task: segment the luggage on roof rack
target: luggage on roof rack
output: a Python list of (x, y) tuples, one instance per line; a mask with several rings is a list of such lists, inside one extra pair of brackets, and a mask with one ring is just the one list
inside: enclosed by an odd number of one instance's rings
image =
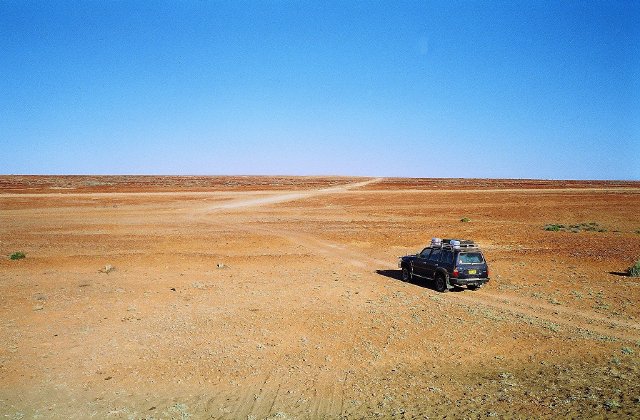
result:
[(455, 249), (468, 248), (476, 248), (477, 246), (474, 241), (468, 240), (444, 239), (436, 238), (432, 238), (431, 243), (431, 248), (451, 248)]
[(457, 242), (461, 245), (475, 245), (475, 242), (470, 240), (466, 240), (450, 239), (442, 239), (442, 242), (445, 244), (449, 244), (453, 241)]
[(445, 239), (443, 239), (442, 242), (442, 246), (444, 247), (448, 247), (456, 249), (467, 248), (476, 248), (477, 246), (474, 241), (468, 240)]

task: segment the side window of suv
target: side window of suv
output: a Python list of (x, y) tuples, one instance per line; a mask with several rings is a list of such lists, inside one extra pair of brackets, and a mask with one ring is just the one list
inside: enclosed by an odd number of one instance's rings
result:
[(431, 248), (426, 248), (422, 250), (419, 255), (420, 258), (428, 258), (431, 251)]
[(440, 260), (441, 250), (439, 249), (434, 249), (429, 257), (429, 261), (433, 262), (437, 262)]
[(444, 250), (442, 254), (441, 262), (451, 264), (453, 263), (453, 252), (450, 250)]

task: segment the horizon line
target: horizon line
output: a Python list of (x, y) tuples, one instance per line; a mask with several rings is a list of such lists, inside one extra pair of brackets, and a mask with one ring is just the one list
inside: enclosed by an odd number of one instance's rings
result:
[(481, 180), (550, 181), (564, 182), (568, 181), (575, 182), (640, 182), (640, 179), (606, 178), (595, 178), (591, 179), (583, 178), (552, 178), (508, 177), (454, 177), (432, 176), (390, 176), (368, 175), (350, 175), (328, 174), (218, 174), (169, 174), (131, 173), (98, 174), (80, 173), (76, 173), (62, 174), (58, 173), (42, 174), (32, 174), (25, 173), (21, 174), (0, 174), (0, 177), (18, 177), (22, 176), (27, 177), (182, 177), (186, 178), (205, 177), (239, 177), (248, 178), (252, 177), (261, 178), (279, 177), (300, 178), (318, 178), (322, 177), (333, 178), (372, 178), (395, 179), (423, 179), (436, 180), (440, 179)]

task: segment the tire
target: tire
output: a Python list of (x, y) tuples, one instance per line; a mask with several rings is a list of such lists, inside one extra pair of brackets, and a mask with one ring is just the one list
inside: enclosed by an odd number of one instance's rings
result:
[(435, 290), (442, 293), (447, 291), (447, 282), (445, 276), (441, 273), (437, 273), (435, 277)]
[(402, 270), (402, 281), (407, 282), (411, 281), (412, 280), (412, 276), (411, 273), (407, 267), (403, 267)]
[(468, 285), (467, 288), (472, 291), (475, 291), (481, 288), (481, 286), (479, 285)]

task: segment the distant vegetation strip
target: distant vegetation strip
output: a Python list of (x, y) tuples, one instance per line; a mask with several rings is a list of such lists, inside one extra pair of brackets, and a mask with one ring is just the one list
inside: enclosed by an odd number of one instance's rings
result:
[(591, 232), (607, 232), (607, 229), (603, 228), (596, 222), (591, 222), (585, 223), (567, 225), (555, 223), (546, 225), (542, 228), (546, 231), (564, 231), (576, 233), (584, 231)]

